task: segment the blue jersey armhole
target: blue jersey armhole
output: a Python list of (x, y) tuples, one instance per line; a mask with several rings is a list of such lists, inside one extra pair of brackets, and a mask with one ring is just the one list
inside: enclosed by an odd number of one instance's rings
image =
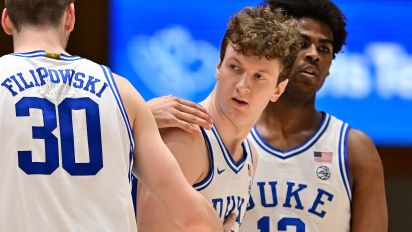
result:
[(347, 123), (343, 123), (343, 124), (340, 131), (339, 140), (339, 164), (341, 176), (346, 191), (350, 202), (351, 200), (352, 202), (352, 189), (350, 181), (350, 176), (348, 162), (348, 136), (350, 128), (350, 127)]
[(130, 145), (129, 167), (129, 171), (128, 175), (129, 177), (129, 181), (131, 181), (132, 177), (132, 173), (131, 168), (133, 161), (133, 153), (135, 146), (134, 142), (134, 138), (132, 128), (125, 108), (122, 100), (112, 73), (110, 69), (104, 65), (100, 65), (102, 69), (107, 81), (110, 88), (114, 96), (118, 106), (124, 122), (128, 133)]
[(206, 143), (206, 145), (208, 149), (210, 157), (210, 167), (209, 172), (206, 178), (199, 182), (193, 185), (193, 188), (197, 190), (198, 191), (200, 191), (204, 189), (210, 185), (214, 176), (214, 158), (213, 149), (210, 141), (205, 131), (205, 129), (201, 128), (202, 134)]

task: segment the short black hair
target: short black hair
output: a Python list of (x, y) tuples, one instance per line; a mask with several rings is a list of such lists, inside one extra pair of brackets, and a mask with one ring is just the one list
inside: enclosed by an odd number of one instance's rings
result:
[(59, 24), (65, 10), (75, 0), (5, 0), (5, 6), (7, 9), (10, 19), (14, 26), (17, 31), (20, 31), (23, 25), (38, 26), (56, 26)]
[(304, 17), (312, 18), (318, 20), (327, 24), (331, 28), (333, 35), (333, 51), (334, 55), (340, 52), (343, 46), (346, 42), (346, 40), (348, 33), (346, 30), (346, 17), (342, 12), (332, 1), (328, 0), (264, 0), (264, 4), (269, 6), (271, 9), (279, 8), (283, 9), (289, 17), (293, 17), (298, 19)]

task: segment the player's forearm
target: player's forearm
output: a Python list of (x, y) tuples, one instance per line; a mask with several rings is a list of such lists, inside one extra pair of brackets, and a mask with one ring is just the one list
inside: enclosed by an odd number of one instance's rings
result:
[(214, 209), (212, 208), (211, 203), (206, 200), (200, 193), (196, 192), (197, 193), (193, 195), (191, 200), (186, 202), (188, 206), (192, 206), (190, 208), (189, 215), (186, 216), (185, 219), (178, 222), (180, 228), (184, 231), (188, 231), (211, 232), (217, 232), (215, 231), (223, 232), (223, 224), (221, 220), (217, 216)]
[(194, 190), (184, 178), (184, 182), (180, 180), (180, 173), (170, 172), (170, 177), (173, 179), (179, 179), (179, 181), (168, 182), (166, 185), (163, 185), (163, 192), (167, 192), (174, 193), (163, 197), (159, 195), (156, 197), (160, 202), (164, 206), (174, 222), (182, 231), (214, 232), (219, 231), (223, 231), (223, 225), (212, 206), (210, 202), (205, 199), (200, 193)]
[[(202, 232), (215, 231), (223, 231), (223, 226), (216, 214), (210, 203), (187, 182), (177, 162), (168, 150), (165, 145), (153, 146), (149, 144), (145, 144), (143, 150), (150, 150), (150, 157), (146, 156), (149, 154), (140, 154), (140, 157), (136, 157), (137, 161), (134, 168), (144, 183), (154, 196), (166, 209), (174, 223), (184, 231), (197, 231)], [(147, 171), (148, 166), (152, 171), (157, 170), (149, 173), (156, 175), (150, 175)]]
[(164, 191), (162, 192), (172, 192), (167, 196), (156, 195), (156, 199), (162, 206), (168, 214), (175, 225), (180, 228), (181, 231), (187, 231), (210, 232), (223, 231), (223, 224), (217, 216), (214, 209), (212, 208), (211, 203), (206, 200), (202, 195), (195, 190), (188, 184), (182, 184), (180, 185), (176, 183), (170, 182), (170, 185), (163, 185)]

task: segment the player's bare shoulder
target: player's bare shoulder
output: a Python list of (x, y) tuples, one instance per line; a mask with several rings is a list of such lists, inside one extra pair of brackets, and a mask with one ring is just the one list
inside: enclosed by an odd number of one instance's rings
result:
[(162, 138), (165, 142), (165, 143), (169, 143), (176, 142), (184, 144), (184, 146), (190, 146), (190, 147), (194, 148), (200, 144), (201, 144), (201, 141), (204, 141), (203, 136), (201, 133), (195, 133), (197, 134), (189, 133), (182, 129), (175, 127), (171, 127), (173, 128), (166, 128), (160, 129), (160, 131)]
[(113, 76), (116, 83), (118, 89), (123, 100), (124, 101), (133, 100), (130, 98), (132, 98), (136, 91), (130, 82), (125, 78), (114, 73), (113, 72)]
[(165, 143), (169, 148), (172, 152), (182, 169), (189, 183), (194, 184), (205, 177), (209, 170), (209, 166), (210, 166), (208, 149), (206, 145), (205, 140), (202, 133), (195, 133), (197, 134), (190, 133), (179, 128), (168, 128), (160, 130), (162, 138)]
[[(144, 111), (148, 111), (148, 109), (145, 105), (145, 103), (143, 99), (139, 93), (127, 79), (114, 73), (113, 72), (113, 76), (122, 101), (126, 109), (129, 119), (133, 126), (135, 119), (139, 114), (141, 115), (143, 110)], [(145, 112), (144, 112), (143, 115), (147, 113)]]
[(354, 175), (351, 175), (351, 179), (352, 179), (361, 173), (373, 169), (382, 169), (382, 164), (378, 152), (374, 143), (370, 137), (365, 133), (359, 130), (351, 128), (348, 135), (348, 157), (350, 172)]
[(166, 128), (160, 130), (162, 138), (166, 145), (171, 149), (175, 156), (180, 156), (180, 154), (184, 155), (185, 154), (193, 161), (199, 160), (204, 160), (203, 157), (207, 157), (207, 150), (204, 139), (203, 135), (200, 133), (193, 134), (179, 128)]
[[(348, 135), (348, 150), (350, 158), (355, 159), (359, 158), (364, 159), (370, 159), (377, 155), (377, 152), (376, 147), (374, 143), (370, 137), (365, 133), (359, 130), (351, 128)], [(354, 156), (356, 157), (351, 157)], [(362, 157), (357, 157), (360, 156)]]

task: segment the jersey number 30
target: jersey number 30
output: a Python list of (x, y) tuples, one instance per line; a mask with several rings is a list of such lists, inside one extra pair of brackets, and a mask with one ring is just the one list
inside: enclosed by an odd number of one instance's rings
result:
[[(60, 139), (62, 166), (69, 174), (75, 176), (96, 175), (103, 166), (100, 119), (99, 108), (98, 104), (89, 98), (67, 98), (60, 103), (57, 107), (56, 113), (56, 107), (53, 103), (46, 99), (33, 97), (23, 97), (16, 105), (16, 117), (26, 117), (30, 116), (30, 109), (38, 109), (42, 111), (44, 126), (40, 127), (36, 126), (32, 126), (32, 131), (33, 139), (39, 139), (44, 140), (45, 150), (45, 162), (33, 162), (32, 151), (18, 151), (18, 165), (24, 172), (30, 175), (34, 174), (51, 175), (59, 166), (59, 143), (58, 138), (52, 133), (57, 127), (57, 122), (59, 123), (60, 131)], [(87, 133), (87, 138), (89, 153), (89, 163), (76, 163), (75, 158), (74, 136), (72, 110), (85, 110), (86, 115)]]

